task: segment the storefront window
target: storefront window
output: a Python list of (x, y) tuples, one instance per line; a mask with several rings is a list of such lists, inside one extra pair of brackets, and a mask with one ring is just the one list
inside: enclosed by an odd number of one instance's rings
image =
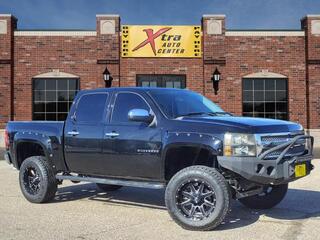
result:
[(257, 117), (279, 119), (288, 120), (288, 110), (287, 87), (287, 79), (262, 79), (259, 78), (255, 79), (243, 79), (243, 116)]
[(75, 96), (79, 89), (79, 79), (33, 79), (33, 120), (44, 120), (61, 121), (65, 120), (69, 111)]
[(152, 75), (137, 75), (137, 86), (142, 87), (154, 87), (173, 88), (186, 88), (186, 76), (184, 75), (159, 75), (156, 74)]

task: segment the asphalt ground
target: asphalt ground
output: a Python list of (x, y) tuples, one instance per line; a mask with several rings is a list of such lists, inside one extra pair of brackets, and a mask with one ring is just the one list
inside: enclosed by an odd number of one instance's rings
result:
[(195, 232), (184, 230), (172, 221), (167, 212), (164, 203), (164, 190), (153, 190), (125, 187), (115, 192), (107, 193), (97, 190), (95, 184), (73, 184), (67, 181), (61, 185), (54, 201), (46, 204), (33, 204), (26, 201), (20, 191), (18, 180), (18, 171), (14, 169), (4, 161), (0, 161), (0, 239), (39, 239), (43, 240), (58, 239), (141, 239), (145, 240), (164, 239), (191, 239), (195, 240), (204, 239), (282, 239), (286, 240), (307, 239), (320, 239), (320, 160), (314, 160), (315, 170), (308, 176), (290, 184), (290, 189), (285, 199), (276, 207), (270, 210), (261, 211), (251, 210), (244, 207), (237, 201), (233, 202), (231, 211), (223, 224), (213, 231), (205, 232)]

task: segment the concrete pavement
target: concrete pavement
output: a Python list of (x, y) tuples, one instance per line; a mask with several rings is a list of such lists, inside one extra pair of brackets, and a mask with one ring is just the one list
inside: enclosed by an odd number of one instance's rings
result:
[(0, 239), (60, 239), (168, 239), (172, 240), (179, 239), (275, 239), (293, 240), (298, 239), (319, 239), (320, 224), (320, 165), (319, 160), (314, 160), (315, 168), (311, 175), (307, 177), (290, 184), (290, 189), (284, 201), (274, 209), (263, 211), (254, 211), (246, 208), (237, 202), (233, 202), (232, 210), (223, 224), (213, 231), (207, 232), (193, 232), (182, 229), (172, 221), (167, 212), (164, 203), (164, 191), (125, 187), (116, 192), (107, 193), (97, 190), (94, 184), (73, 184), (67, 181), (60, 187), (55, 200), (47, 204), (31, 204), (24, 199), (20, 191), (18, 181), (18, 172), (4, 162), (0, 160)]

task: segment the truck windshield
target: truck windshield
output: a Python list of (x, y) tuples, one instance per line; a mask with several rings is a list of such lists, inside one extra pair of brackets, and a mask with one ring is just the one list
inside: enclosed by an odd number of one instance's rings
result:
[(218, 105), (217, 105), (210, 100), (203, 96), (194, 92), (186, 90), (179, 90), (171, 89), (173, 90), (165, 89), (156, 89), (148, 92), (161, 109), (167, 117), (172, 119), (183, 116), (209, 115), (211, 116), (232, 115), (222, 110)]

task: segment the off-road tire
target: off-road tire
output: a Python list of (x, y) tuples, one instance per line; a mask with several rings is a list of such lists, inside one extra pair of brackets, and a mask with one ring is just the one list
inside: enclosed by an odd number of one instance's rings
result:
[(239, 199), (240, 202), (245, 206), (252, 209), (268, 209), (272, 208), (278, 204), (283, 200), (286, 195), (288, 188), (288, 184), (281, 184), (283, 185), (279, 185), (267, 186), (272, 188), (270, 192), (263, 195), (256, 195), (244, 198)]
[[(231, 197), (229, 186), (225, 179), (216, 169), (204, 166), (196, 165), (181, 170), (172, 177), (167, 186), (165, 194), (165, 200), (166, 206), (170, 215), (175, 222), (184, 228), (190, 230), (206, 231), (214, 229), (223, 221), (229, 210)], [(178, 199), (178, 195), (186, 193), (181, 190), (188, 184), (195, 181), (198, 185), (198, 181), (207, 185), (208, 189), (214, 192), (215, 200), (215, 205), (214, 209), (201, 219), (193, 219), (185, 215), (185, 212), (181, 210), (182, 203), (179, 203)], [(196, 201), (197, 208), (203, 207), (204, 202), (200, 205), (198, 201), (194, 197), (192, 201)], [(199, 192), (200, 187), (198, 189)]]
[(100, 190), (109, 192), (110, 191), (115, 191), (123, 187), (119, 185), (116, 185), (104, 184), (96, 183), (97, 186)]
[[(20, 188), (25, 198), (29, 201), (33, 203), (43, 203), (51, 201), (55, 196), (57, 189), (57, 181), (55, 177), (55, 174), (52, 168), (46, 160), (46, 158), (42, 156), (33, 156), (24, 160), (21, 165), (19, 172), (19, 180)], [(29, 182), (28, 180), (27, 173), (31, 168), (37, 175), (39, 184), (36, 192), (31, 193)]]

